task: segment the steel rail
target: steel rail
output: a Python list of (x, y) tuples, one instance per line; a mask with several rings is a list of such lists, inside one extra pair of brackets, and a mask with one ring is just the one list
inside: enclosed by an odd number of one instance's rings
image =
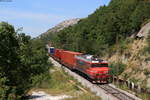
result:
[(124, 93), (113, 87), (108, 85), (109, 84), (104, 84), (106, 85), (98, 85), (98, 86), (106, 91), (108, 91), (106, 92), (114, 96), (120, 100), (136, 100), (136, 99)]

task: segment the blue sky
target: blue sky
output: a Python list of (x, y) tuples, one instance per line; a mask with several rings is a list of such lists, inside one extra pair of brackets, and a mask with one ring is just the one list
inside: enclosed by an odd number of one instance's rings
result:
[[(46, 31), (50, 28), (65, 20), (75, 18), (81, 18), (86, 17), (90, 14), (94, 12), (99, 6), (106, 4), (106, 5), (111, 1), (109, 0), (12, 0), (12, 2), (0, 2), (0, 21), (5, 21), (15, 26), (16, 29), (20, 27), (23, 27), (23, 32), (34, 37), (35, 37), (42, 33)], [(7, 1), (5, 0), (4, 0), (2, 1)]]

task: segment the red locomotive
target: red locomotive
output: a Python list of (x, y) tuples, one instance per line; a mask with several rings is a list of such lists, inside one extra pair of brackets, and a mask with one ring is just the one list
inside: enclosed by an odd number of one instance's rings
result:
[(56, 49), (53, 47), (51, 47), (49, 51), (50, 54), (53, 58), (69, 68), (69, 69), (74, 70), (76, 70), (83, 73), (89, 77), (92, 81), (94, 83), (108, 83), (110, 81), (111, 77), (111, 75), (109, 75), (110, 68), (108, 66), (108, 62), (97, 58), (92, 55), (88, 55), (77, 52), (70, 51), (66, 51), (61, 49)]

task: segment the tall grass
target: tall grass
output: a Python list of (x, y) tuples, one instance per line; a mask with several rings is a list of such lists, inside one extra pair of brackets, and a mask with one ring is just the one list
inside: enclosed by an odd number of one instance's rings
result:
[[(51, 67), (50, 71), (51, 70), (49, 75), (45, 77), (41, 83), (35, 86), (34, 91), (37, 90), (41, 90), (46, 92), (52, 95), (58, 95), (63, 94), (72, 96), (72, 98), (64, 99), (67, 100), (100, 100), (100, 97), (95, 96), (95, 95), (86, 89), (84, 89), (88, 91), (87, 92), (80, 90), (78, 86), (82, 87), (82, 88), (84, 87), (79, 84), (81, 83), (79, 83), (65, 72), (63, 69), (59, 69), (54, 67)], [(70, 81), (71, 79), (73, 82), (72, 84)]]

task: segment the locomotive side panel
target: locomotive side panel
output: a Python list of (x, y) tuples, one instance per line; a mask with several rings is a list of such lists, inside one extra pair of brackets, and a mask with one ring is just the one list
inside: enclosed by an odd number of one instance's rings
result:
[(101, 82), (99, 83), (103, 82), (107, 83), (109, 78), (111, 77), (108, 72), (109, 72), (110, 69), (108, 67), (108, 63), (109, 62), (105, 61), (95, 58), (91, 55), (84, 55), (80, 56), (76, 56), (76, 61), (77, 65), (76, 69), (81, 72), (85, 73), (90, 79), (96, 82)]
[(76, 70), (78, 70), (88, 75), (87, 71), (90, 67), (91, 64), (82, 60), (78, 59), (76, 59)]

